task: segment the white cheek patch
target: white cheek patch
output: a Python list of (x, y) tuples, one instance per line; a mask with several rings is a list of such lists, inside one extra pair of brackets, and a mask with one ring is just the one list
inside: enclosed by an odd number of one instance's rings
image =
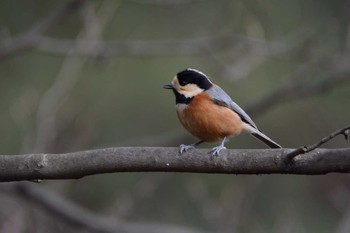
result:
[(187, 98), (191, 98), (199, 94), (204, 91), (204, 90), (200, 88), (195, 84), (188, 84), (184, 86), (181, 86), (179, 83), (177, 76), (175, 76), (172, 81), (172, 85), (178, 93), (182, 94), (183, 95)]
[(204, 90), (198, 87), (197, 85), (193, 84), (187, 84), (186, 86), (182, 87), (180, 85), (179, 89), (177, 89), (178, 92), (183, 95), (187, 98), (191, 98), (199, 94), (204, 91)]

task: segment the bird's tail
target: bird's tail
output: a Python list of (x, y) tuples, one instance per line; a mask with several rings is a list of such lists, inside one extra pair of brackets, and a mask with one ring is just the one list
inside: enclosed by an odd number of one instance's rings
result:
[(261, 132), (258, 130), (256, 130), (252, 135), (267, 145), (271, 148), (283, 148), (280, 145)]

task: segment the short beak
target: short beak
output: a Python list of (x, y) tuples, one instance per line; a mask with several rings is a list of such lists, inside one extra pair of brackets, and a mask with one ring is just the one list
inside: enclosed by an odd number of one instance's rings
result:
[(164, 84), (163, 88), (168, 89), (173, 89), (173, 85), (170, 83), (165, 85)]

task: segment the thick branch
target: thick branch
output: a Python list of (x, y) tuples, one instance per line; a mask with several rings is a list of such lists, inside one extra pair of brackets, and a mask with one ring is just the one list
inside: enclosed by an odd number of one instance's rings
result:
[(62, 154), (38, 154), (16, 155), (4, 155), (0, 156), (0, 181), (36, 180), (37, 179), (75, 179), (90, 175), (97, 174), (117, 172), (176, 172), (209, 173), (254, 174), (272, 174), (276, 173), (287, 174), (305, 174), (309, 175), (322, 174), (333, 172), (349, 173), (350, 169), (350, 148), (336, 149), (318, 149), (302, 156), (298, 156), (290, 164), (285, 162), (285, 155), (292, 151), (292, 149), (268, 150), (226, 150), (218, 157), (211, 157), (208, 149), (198, 149), (189, 151), (182, 155), (178, 155), (178, 148), (146, 147), (121, 147), (119, 148), (110, 148)]

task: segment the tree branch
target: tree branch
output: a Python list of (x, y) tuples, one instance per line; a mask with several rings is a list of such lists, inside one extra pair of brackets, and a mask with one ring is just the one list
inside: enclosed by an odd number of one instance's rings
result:
[[(288, 75), (287, 81), (282, 83), (280, 86), (275, 88), (274, 90), (262, 97), (256, 102), (245, 107), (246, 111), (250, 114), (255, 116), (277, 105), (285, 102), (298, 100), (317, 95), (322, 95), (341, 85), (347, 85), (350, 81), (350, 67), (347, 65), (350, 61), (350, 51), (347, 51), (343, 54), (331, 57), (318, 57), (313, 61), (305, 65), (303, 65), (298, 69)], [(315, 74), (312, 73), (315, 67), (321, 70), (317, 76), (322, 76), (314, 81)]]
[(79, 79), (81, 72), (88, 61), (88, 57), (83, 57), (83, 58), (72, 56), (75, 50), (89, 50), (94, 48), (97, 45), (93, 43), (86, 45), (83, 38), (87, 38), (97, 42), (101, 37), (106, 26), (118, 5), (116, 1), (104, 1), (100, 8), (97, 11), (91, 4), (87, 3), (80, 9), (85, 27), (78, 35), (74, 45), (68, 53), (66, 57), (63, 61), (62, 66), (54, 82), (49, 89), (45, 92), (38, 105), (37, 120), (37, 131), (33, 151), (50, 151), (52, 147), (57, 135), (56, 120), (56, 116), (60, 108), (72, 91)]
[[(86, 40), (81, 42), (86, 43), (86, 48), (74, 51), (73, 55), (88, 56), (100, 56), (104, 57), (125, 56), (156, 56), (172, 54), (173, 55), (195, 55), (210, 54), (214, 51), (231, 49), (234, 47), (250, 47), (260, 49), (268, 49), (270, 56), (277, 56), (289, 53), (302, 44), (301, 42), (286, 45), (285, 43), (278, 41), (268, 42), (236, 34), (228, 34), (226, 35), (222, 35), (193, 38), (189, 38), (173, 40), (154, 40), (146, 41), (142, 40), (120, 41)], [(37, 37), (38, 42), (35, 47), (36, 50), (42, 52), (56, 54), (65, 54), (74, 47), (74, 40), (70, 39), (60, 39), (44, 36)], [(88, 46), (91, 44), (96, 44), (96, 47)]]
[(285, 156), (292, 151), (292, 149), (264, 150), (226, 150), (218, 157), (211, 157), (208, 149), (197, 149), (189, 151), (183, 155), (179, 155), (178, 148), (148, 147), (119, 147), (76, 152), (63, 154), (37, 154), (15, 155), (0, 155), (0, 181), (12, 181), (46, 179), (74, 179), (96, 174), (119, 172), (176, 172), (209, 173), (248, 174), (304, 174), (308, 175), (323, 174), (333, 172), (348, 173), (350, 170), (350, 148), (334, 149), (318, 149), (302, 156), (298, 156), (290, 164), (285, 162)]
[(20, 183), (15, 183), (9, 187), (4, 191), (9, 191), (9, 194), (13, 195), (14, 194), (39, 207), (54, 217), (59, 219), (71, 225), (83, 228), (89, 232), (110, 233), (120, 232), (127, 233), (159, 233), (163, 232), (176, 233), (210, 233), (194, 229), (183, 226), (179, 226), (168, 224), (145, 222), (126, 222), (114, 217), (108, 217), (100, 216), (85, 209), (63, 197), (38, 187), (32, 184), (22, 182)]
[(0, 61), (4, 59), (14, 55), (22, 51), (36, 47), (40, 41), (38, 38), (48, 31), (51, 28), (59, 23), (63, 20), (70, 14), (76, 11), (86, 0), (72, 0), (65, 3), (49, 14), (46, 18), (42, 19), (31, 27), (31, 28), (22, 34), (18, 36), (13, 38), (5, 39), (0, 45)]
[(332, 133), (326, 137), (322, 138), (319, 142), (317, 142), (312, 145), (308, 146), (304, 146), (296, 149), (292, 151), (286, 155), (286, 160), (290, 162), (292, 159), (299, 155), (311, 152), (312, 151), (329, 141), (333, 139), (335, 137), (339, 135), (343, 135), (345, 138), (345, 140), (349, 142), (349, 135), (350, 125), (349, 125)]

